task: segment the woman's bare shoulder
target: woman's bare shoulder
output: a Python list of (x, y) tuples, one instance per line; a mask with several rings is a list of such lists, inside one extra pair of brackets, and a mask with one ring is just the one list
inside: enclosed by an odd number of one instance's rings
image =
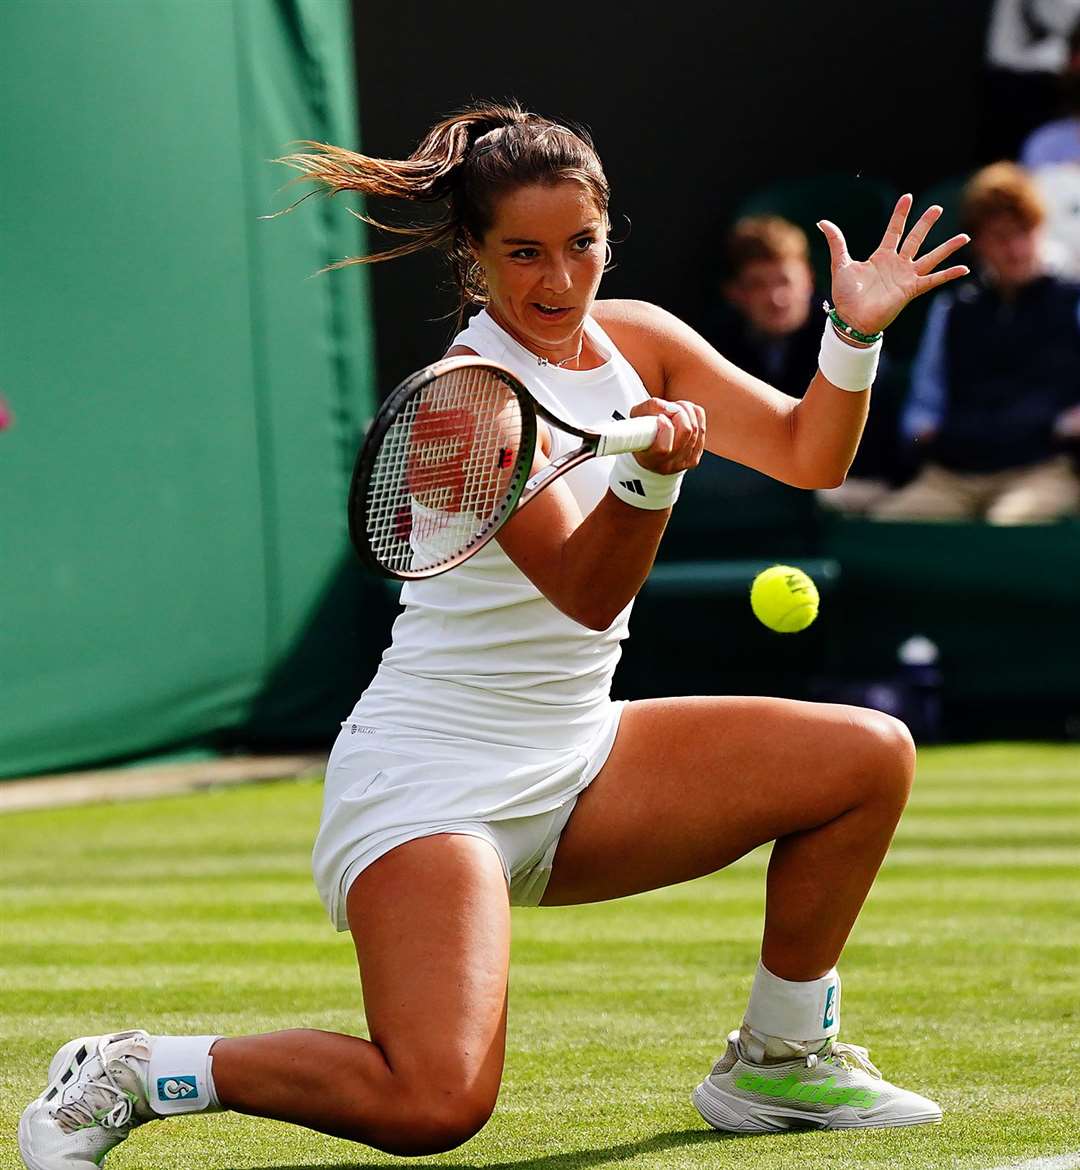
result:
[(443, 356), (445, 357), (466, 356), (479, 356), (475, 350), (461, 344), (457, 344), (450, 347)]
[(592, 315), (607, 330), (609, 325), (644, 328), (649, 328), (662, 316), (667, 314), (657, 306), (645, 301), (630, 299), (606, 299), (593, 301)]
[(663, 396), (664, 382), (664, 354), (675, 318), (660, 307), (644, 301), (613, 299), (594, 302), (591, 314), (638, 373), (649, 393), (655, 396)]
[(607, 300), (594, 302), (592, 315), (601, 325), (620, 345), (623, 338), (656, 346), (660, 346), (687, 328), (681, 320), (668, 311), (655, 304), (638, 300)]

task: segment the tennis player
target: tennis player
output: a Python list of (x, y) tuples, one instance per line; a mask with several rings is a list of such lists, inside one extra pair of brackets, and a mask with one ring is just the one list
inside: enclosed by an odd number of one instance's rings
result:
[[(447, 1151), (472, 1137), (493, 1112), (503, 1070), (511, 905), (571, 905), (624, 897), (714, 872), (771, 841), (763, 941), (744, 1020), (692, 1097), (708, 1124), (735, 1133), (912, 1125), (940, 1120), (938, 1105), (883, 1079), (862, 1048), (842, 1041), (838, 958), (890, 843), (913, 779), (915, 749), (904, 725), (874, 710), (767, 698), (699, 697), (613, 702), (609, 689), (635, 595), (648, 574), (682, 480), (707, 450), (807, 490), (841, 484), (860, 440), (884, 329), (911, 299), (966, 273), (965, 266), (938, 267), (967, 240), (961, 235), (919, 255), (941, 208), (931, 207), (907, 230), (911, 196), (899, 199), (879, 247), (865, 262), (851, 259), (838, 226), (821, 222), (832, 255), (832, 316), (824, 317), (819, 370), (799, 401), (738, 370), (681, 321), (647, 302), (596, 300), (608, 256), (608, 183), (588, 135), (516, 107), (482, 104), (436, 124), (406, 161), (377, 160), (322, 143), (283, 159), (328, 189), (432, 204), (439, 214), (391, 252), (346, 261), (357, 264), (434, 246), (448, 254), (464, 306), (482, 306), (448, 350), (504, 362), (552, 412), (582, 426), (651, 413), (661, 421), (649, 451), (587, 461), (542, 493), (473, 558), (451, 572), (404, 586), (404, 608), (376, 676), (344, 724), (328, 761), (323, 818), (312, 858), (317, 887), (333, 924), (354, 937), (370, 1039), (309, 1029), (241, 1037), (152, 1035), (139, 1029), (70, 1041), (53, 1058), (46, 1089), (22, 1114), (19, 1147), (31, 1170), (89, 1170), (135, 1126), (159, 1117), (227, 1109), (291, 1122), (405, 1156)], [(671, 654), (692, 653), (698, 634), (674, 609), (668, 616)], [(555, 458), (567, 438), (545, 430), (540, 462)]]

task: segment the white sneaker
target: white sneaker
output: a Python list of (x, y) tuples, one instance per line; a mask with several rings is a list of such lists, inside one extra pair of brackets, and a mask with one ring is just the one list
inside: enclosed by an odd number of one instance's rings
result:
[(23, 1161), (30, 1170), (98, 1170), (103, 1157), (136, 1126), (155, 1117), (147, 1102), (146, 1072), (150, 1054), (150, 1038), (145, 1031), (135, 1030), (94, 1037), (84, 1037), (67, 1043), (54, 1055), (49, 1068), (49, 1083), (44, 1092), (24, 1109), (18, 1126), (18, 1142)]
[(704, 1081), (694, 1090), (690, 1098), (704, 1119), (717, 1130), (744, 1133), (778, 1132), (802, 1128), (829, 1129), (907, 1126), (941, 1121), (941, 1108), (930, 1100), (884, 1081), (863, 1047), (832, 1041), (818, 1053), (779, 1063), (755, 1064), (747, 1060), (739, 1042), (739, 1032), (729, 1034), (727, 1050)]
[(79, 1067), (95, 1054), (98, 1043), (103, 1037), (99, 1035), (76, 1038), (62, 1046), (54, 1055), (50, 1063), (47, 1076), (50, 1083), (65, 1072), (69, 1075), (63, 1078), (63, 1083), (67, 1084)]

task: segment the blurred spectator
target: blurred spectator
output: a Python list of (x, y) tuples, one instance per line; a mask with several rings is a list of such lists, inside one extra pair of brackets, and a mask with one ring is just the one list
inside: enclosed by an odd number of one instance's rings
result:
[(1035, 176), (1047, 207), (1045, 233), (1049, 247), (1048, 260), (1054, 269), (1075, 278), (1080, 276), (1080, 22), (1076, 22), (1068, 37), (1066, 61), (1059, 80), (1064, 116), (1044, 124), (1030, 134), (1021, 148), (1020, 160)]
[(982, 274), (938, 295), (931, 305), (902, 418), (903, 434), (930, 457), (914, 481), (875, 507), (874, 515), (886, 519), (940, 520), (984, 517), (992, 523), (1009, 524), (1049, 521), (1075, 510), (1080, 502), (1080, 484), (1061, 442), (1080, 429), (1080, 286), (1045, 271), (1040, 243), (1045, 208), (1030, 175), (1013, 163), (997, 163), (978, 172), (965, 188), (961, 210)]
[(821, 314), (815, 311), (822, 299), (815, 296), (807, 239), (801, 228), (778, 216), (769, 215), (743, 218), (735, 224), (727, 238), (722, 302), (716, 303), (702, 333), (732, 363), (794, 397), (802, 397), (816, 368), (822, 328)]
[(1066, 43), (1066, 52), (1059, 80), (1063, 116), (1045, 123), (1034, 130), (1027, 136), (1020, 150), (1020, 163), (1032, 171), (1042, 167), (1065, 163), (1080, 163), (1080, 20), (1070, 30)]
[(1080, 0), (995, 0), (989, 21), (987, 41), (987, 69), (981, 107), (978, 157), (983, 160), (1017, 156), (1021, 142), (1035, 128), (1054, 115), (1057, 104), (1057, 76), (1063, 68), (1068, 51), (1066, 41), (1069, 32), (1080, 16)]
[[(793, 397), (802, 398), (817, 369), (823, 322), (821, 295), (815, 292), (807, 238), (798, 226), (774, 214), (741, 218), (727, 237), (722, 300), (714, 305), (702, 331), (712, 345), (736, 365)], [(860, 512), (889, 490), (883, 446), (895, 447), (892, 423), (882, 427), (872, 418), (848, 480), (839, 488), (821, 494), (832, 506)], [(889, 375), (884, 359), (879, 370), (879, 381)]]

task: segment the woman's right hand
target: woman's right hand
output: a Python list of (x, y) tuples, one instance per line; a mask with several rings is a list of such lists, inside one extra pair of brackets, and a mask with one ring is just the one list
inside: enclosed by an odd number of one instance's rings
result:
[(635, 452), (634, 457), (643, 468), (659, 474), (675, 474), (696, 466), (700, 461), (704, 448), (706, 429), (706, 415), (703, 407), (688, 400), (672, 401), (651, 397), (631, 408), (630, 417), (653, 415), (658, 416), (658, 427), (655, 440), (647, 450)]

